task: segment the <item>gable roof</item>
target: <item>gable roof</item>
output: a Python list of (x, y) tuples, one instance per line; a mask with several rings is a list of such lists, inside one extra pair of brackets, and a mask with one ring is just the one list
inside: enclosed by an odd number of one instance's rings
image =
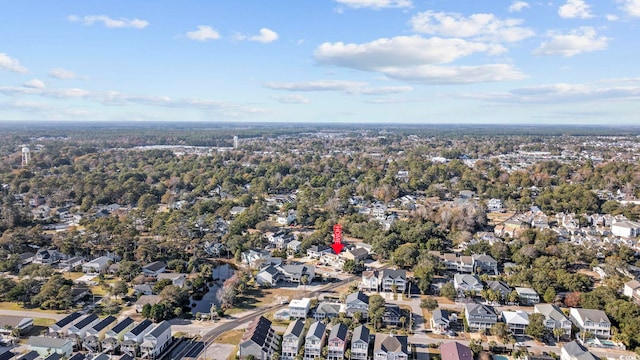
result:
[(432, 316), (433, 321), (436, 323), (448, 323), (449, 319), (449, 314), (448, 310), (439, 308), (433, 311)]
[(102, 320), (97, 324), (93, 327), (94, 330), (99, 332), (117, 320), (116, 318), (112, 316), (108, 316)]
[(311, 338), (316, 337), (314, 338), (322, 339), (326, 330), (326, 325), (321, 322), (317, 321), (313, 323), (312, 323), (307, 333), (306, 338)]
[(164, 268), (166, 268), (167, 264), (161, 261), (156, 261), (143, 266), (143, 269), (145, 269), (149, 271), (155, 272)]
[(347, 304), (354, 301), (358, 300), (364, 303), (369, 304), (369, 296), (363, 292), (359, 291), (356, 292), (348, 295), (347, 296), (345, 302)]
[(64, 318), (55, 323), (54, 326), (56, 326), (60, 328), (62, 328), (79, 318), (82, 314), (79, 312), (75, 312), (70, 314)]
[(382, 278), (389, 277), (396, 279), (397, 278), (401, 278), (406, 279), (406, 270), (400, 269), (395, 270), (391, 269), (383, 269), (381, 273)]
[(338, 324), (333, 326), (330, 333), (329, 339), (339, 339), (343, 341), (346, 341), (347, 337), (347, 328), (344, 324), (340, 323)]
[(590, 321), (598, 323), (611, 323), (607, 316), (605, 312), (601, 310), (592, 309), (576, 308), (572, 308), (571, 311), (573, 313), (575, 312), (580, 318), (583, 322)]
[(68, 339), (58, 338), (54, 338), (38, 336), (31, 336), (28, 340), (28, 344), (32, 347), (39, 347), (52, 348), (59, 349), (64, 347), (67, 343), (71, 343), (72, 341)]
[(493, 280), (491, 281), (487, 281), (487, 287), (492, 290), (495, 291), (502, 293), (509, 293), (511, 292), (511, 288), (505, 283), (501, 281), (497, 281)]
[(559, 322), (568, 320), (567, 316), (560, 310), (560, 308), (555, 305), (551, 304), (535, 304), (534, 307), (534, 311), (539, 313), (545, 316), (545, 317), (553, 320)]
[(78, 329), (83, 329), (88, 326), (93, 322), (98, 319), (97, 315), (93, 314), (90, 314), (83, 319), (74, 324), (73, 327), (77, 328)]
[(134, 335), (136, 335), (136, 336), (140, 334), (150, 326), (152, 325), (152, 321), (148, 319), (145, 319), (131, 330), (130, 332)]
[(454, 342), (445, 343), (440, 346), (442, 360), (473, 360), (473, 354), (469, 347), (462, 344), (454, 341)]
[(529, 314), (523, 311), (503, 311), (502, 314), (503, 320), (504, 318), (505, 323), (510, 324), (517, 324), (528, 325), (529, 323)]
[(169, 330), (171, 326), (168, 321), (162, 321), (162, 322), (155, 326), (147, 335), (149, 335), (157, 338), (158, 337), (164, 333), (168, 328)]
[(569, 356), (578, 360), (596, 360), (600, 359), (590, 352), (584, 347), (578, 343), (575, 340), (565, 344), (562, 348)]
[(261, 316), (250, 323), (241, 340), (241, 344), (250, 341), (251, 341), (258, 345), (263, 346), (267, 340), (269, 332), (271, 329), (271, 322), (263, 316)]
[(492, 307), (487, 306), (483, 304), (465, 304), (465, 308), (467, 312), (471, 315), (492, 315), (497, 316), (494, 311)]
[(302, 336), (304, 328), (304, 322), (302, 322), (299, 318), (295, 321), (290, 323), (284, 333), (284, 336), (292, 335), (296, 337), (296, 338), (300, 338)]
[(39, 357), (39, 353), (37, 351), (33, 350), (17, 358), (17, 360), (34, 360), (38, 358)]
[(354, 329), (351, 341), (353, 343), (357, 341), (361, 341), (364, 342), (369, 343), (370, 339), (370, 333), (369, 329), (365, 326), (364, 325), (360, 325)]
[(127, 317), (114, 326), (111, 330), (112, 331), (117, 334), (123, 331), (134, 322), (132, 318)]

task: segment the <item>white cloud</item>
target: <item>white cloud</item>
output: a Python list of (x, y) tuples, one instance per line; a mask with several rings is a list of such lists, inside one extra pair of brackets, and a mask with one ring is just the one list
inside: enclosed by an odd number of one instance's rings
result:
[(267, 28), (261, 28), (258, 35), (253, 36), (249, 37), (249, 40), (264, 43), (270, 43), (277, 40), (279, 36), (278, 35), (277, 33)]
[(499, 19), (494, 14), (486, 13), (473, 14), (467, 17), (457, 13), (446, 13), (442, 12), (426, 11), (415, 15), (411, 18), (410, 23), (414, 31), (422, 33), (452, 37), (475, 38), (481, 40), (488, 40), (502, 42), (516, 42), (535, 35), (535, 31), (519, 26), (524, 22), (520, 19)]
[(414, 89), (410, 86), (386, 86), (384, 87), (370, 87), (356, 88), (348, 90), (347, 89), (347, 93), (358, 95), (386, 95), (397, 94), (411, 91)]
[(388, 68), (382, 72), (387, 76), (394, 79), (417, 83), (430, 84), (465, 84), (485, 82), (493, 82), (519, 80), (526, 78), (526, 76), (511, 65), (507, 64), (485, 64), (487, 65), (467, 66), (436, 66), (428, 65), (404, 68)]
[(586, 4), (584, 0), (567, 0), (567, 3), (559, 7), (558, 12), (559, 16), (563, 18), (576, 18), (585, 19), (593, 17), (593, 16), (590, 10), (590, 5)]
[(93, 15), (81, 17), (74, 15), (68, 16), (68, 20), (72, 22), (80, 22), (86, 25), (92, 25), (96, 23), (102, 23), (105, 27), (110, 28), (130, 28), (141, 29), (145, 28), (149, 25), (148, 21), (142, 20), (136, 18), (132, 19), (122, 18), (117, 19), (113, 19), (105, 15)]
[(355, 88), (367, 86), (367, 83), (363, 82), (333, 80), (332, 80), (318, 80), (320, 81), (300, 82), (296, 83), (288, 82), (271, 82), (265, 83), (265, 87), (275, 90), (298, 91), (302, 91), (306, 92), (311, 91), (344, 91)]
[(611, 22), (619, 20), (618, 16), (614, 14), (608, 14), (607, 13), (606, 18), (609, 21), (613, 21)]
[(289, 95), (279, 96), (274, 98), (281, 103), (288, 104), (306, 104), (310, 102), (307, 98), (300, 94), (291, 94)]
[(370, 8), (374, 9), (391, 8), (406, 8), (414, 6), (410, 0), (335, 0), (339, 3), (347, 6), (353, 8)]
[(220, 34), (210, 26), (203, 25), (199, 25), (195, 31), (187, 32), (186, 36), (190, 39), (198, 41), (202, 41), (215, 40), (220, 38)]
[(508, 11), (511, 12), (519, 12), (526, 8), (529, 8), (530, 6), (527, 2), (523, 1), (513, 1), (511, 5), (509, 6)]
[(392, 38), (384, 38), (361, 44), (346, 44), (342, 42), (332, 43), (323, 43), (314, 50), (314, 58), (321, 64), (341, 66), (361, 70), (378, 70), (385, 67), (404, 66), (412, 66), (428, 64), (449, 63), (459, 58), (477, 53), (487, 53), (491, 55), (503, 53), (507, 50), (499, 45), (472, 42), (461, 39), (446, 39), (435, 37), (427, 39), (417, 35), (413, 36), (400, 36)]
[(90, 115), (88, 111), (79, 109), (75, 109), (67, 107), (58, 107), (48, 104), (25, 101), (9, 101), (9, 102), (0, 102), (0, 110), (18, 110), (23, 112), (38, 113), (48, 119), (60, 120), (65, 119), (83, 117)]
[(0, 69), (2, 69), (18, 73), (26, 73), (28, 72), (27, 68), (26, 68), (20, 64), (20, 62), (16, 59), (12, 58), (5, 53), (0, 53)]
[(560, 55), (566, 57), (574, 56), (581, 53), (602, 50), (606, 49), (610, 39), (604, 36), (598, 36), (594, 27), (581, 27), (571, 31), (567, 34), (562, 34), (554, 32), (549, 32), (548, 36), (550, 40), (544, 42), (532, 53), (535, 55)]
[(640, 17), (640, 0), (618, 0), (619, 3), (622, 3), (621, 9), (625, 11), (628, 15), (635, 17)]
[(640, 98), (640, 84), (616, 85), (608, 81), (596, 82), (598, 83), (580, 84), (561, 83), (542, 85), (515, 89), (505, 93), (481, 94), (465, 95), (462, 97), (467, 98), (500, 103), (571, 103), (590, 102), (598, 100), (626, 99), (631, 100)]
[(259, 35), (249, 36), (238, 33), (235, 34), (234, 37), (235, 40), (240, 41), (246, 40), (259, 42), (264, 43), (269, 43), (277, 40), (279, 36), (277, 33), (267, 28), (261, 28)]
[(44, 83), (41, 80), (37, 79), (33, 79), (29, 81), (24, 83), (23, 86), (27, 88), (43, 89), (46, 87)]
[(52, 69), (48, 74), (50, 77), (58, 79), (76, 79), (80, 78), (79, 76), (72, 71), (64, 69), (58, 68), (54, 69)]

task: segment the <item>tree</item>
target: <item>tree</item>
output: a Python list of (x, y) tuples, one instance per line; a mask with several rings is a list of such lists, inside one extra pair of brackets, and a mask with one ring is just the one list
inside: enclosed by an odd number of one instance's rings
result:
[(469, 343), (469, 347), (473, 353), (475, 358), (479, 353), (483, 351), (482, 339), (474, 339)]
[(382, 296), (376, 294), (369, 297), (369, 305), (368, 316), (371, 322), (374, 326), (374, 328), (379, 329), (382, 325), (382, 319), (384, 314), (384, 310), (385, 300)]
[(357, 272), (357, 265), (355, 261), (350, 259), (348, 259), (344, 261), (343, 268), (342, 267), (343, 272), (347, 273), (354, 274)]
[(438, 308), (438, 303), (434, 298), (430, 297), (426, 298), (421, 300), (420, 307), (426, 309), (431, 312), (437, 308)]
[(567, 307), (577, 307), (580, 303), (581, 296), (579, 292), (572, 292), (565, 295), (564, 302)]
[(440, 290), (440, 296), (446, 297), (448, 299), (452, 301), (454, 301), (457, 295), (457, 292), (453, 284), (454, 283), (448, 282), (443, 285)]
[(494, 324), (493, 324), (490, 329), (490, 333), (494, 336), (495, 336), (504, 344), (506, 344), (510, 335), (509, 329), (508, 329), (507, 325), (503, 322), (498, 322)]
[(544, 324), (544, 315), (538, 313), (534, 313), (529, 316), (529, 325), (526, 326), (525, 331), (526, 334), (538, 340), (542, 340), (548, 332), (548, 330)]
[(543, 296), (544, 301), (547, 303), (553, 303), (555, 300), (556, 296), (556, 292), (554, 288), (550, 286), (551, 287), (548, 287)]
[(562, 328), (554, 328), (553, 331), (552, 330), (554, 336), (556, 337), (556, 341), (560, 342), (560, 337), (564, 336), (565, 334), (565, 330)]
[(121, 280), (114, 282), (111, 292), (117, 299), (118, 297), (119, 296), (123, 296), (127, 294), (129, 289), (128, 290), (127, 283)]

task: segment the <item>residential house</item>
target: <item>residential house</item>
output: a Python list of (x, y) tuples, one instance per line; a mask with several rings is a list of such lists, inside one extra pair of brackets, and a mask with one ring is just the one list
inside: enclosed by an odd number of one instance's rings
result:
[(457, 260), (457, 271), (461, 273), (472, 273), (473, 271), (473, 257), (471, 256), (459, 256)]
[(239, 206), (235, 206), (230, 209), (230, 215), (235, 216), (240, 214), (243, 212), (248, 208), (245, 207)]
[(270, 264), (260, 270), (256, 276), (257, 283), (261, 286), (269, 286), (267, 287), (275, 286), (278, 282), (282, 280), (284, 276), (280, 270), (275, 266)]
[(384, 304), (384, 311), (382, 320), (384, 325), (390, 326), (394, 326), (403, 325), (400, 320), (403, 316), (402, 312), (399, 306), (395, 304)]
[(305, 298), (301, 299), (292, 299), (288, 306), (289, 310), (289, 314), (291, 318), (295, 318), (304, 319), (306, 318), (308, 313), (309, 313), (311, 300), (310, 298)]
[(321, 302), (316, 308), (313, 312), (313, 316), (314, 320), (318, 321), (322, 320), (326, 318), (331, 319), (338, 317), (340, 312), (344, 312), (344, 304), (336, 303), (325, 302)]
[(551, 304), (534, 304), (534, 313), (541, 313), (544, 317), (544, 325), (551, 331), (557, 328), (563, 329), (564, 335), (569, 336), (571, 335), (571, 328), (572, 324), (568, 317), (555, 305)]
[(361, 289), (367, 291), (372, 291), (377, 292), (379, 288), (378, 275), (378, 271), (375, 270), (371, 271), (363, 271), (360, 286)]
[(153, 329), (153, 324), (151, 320), (145, 319), (143, 321), (126, 333), (125, 333), (121, 342), (121, 351), (136, 357), (140, 345), (143, 341), (144, 337), (147, 333)]
[(529, 306), (534, 305), (540, 302), (539, 296), (537, 292), (531, 288), (523, 287), (515, 287), (515, 291), (518, 293), (519, 301), (520, 305)]
[(575, 341), (573, 341), (563, 345), (561, 349), (560, 356), (560, 360), (599, 360), (600, 358), (587, 350), (586, 348)]
[(34, 322), (33, 318), (29, 317), (15, 316), (0, 316), (0, 335), (19, 335), (24, 334), (30, 330), (33, 326)]
[(33, 336), (29, 338), (27, 343), (30, 351), (36, 351), (41, 357), (45, 357), (53, 353), (59, 354), (69, 358), (73, 350), (73, 343), (71, 340), (67, 339), (54, 338), (37, 336)]
[(67, 335), (67, 330), (72, 324), (75, 321), (83, 315), (79, 312), (73, 312), (49, 327), (48, 332), (50, 336), (59, 337), (63, 337)]
[(109, 265), (112, 259), (106, 256), (102, 256), (100, 257), (85, 263), (82, 266), (82, 270), (84, 273), (95, 274), (101, 274), (106, 273)]
[(347, 346), (347, 341), (348, 329), (344, 324), (340, 323), (333, 326), (329, 335), (327, 348), (328, 348), (327, 360), (344, 360), (344, 357)]
[(494, 258), (490, 256), (485, 254), (479, 255), (472, 255), (472, 265), (474, 273), (487, 273), (491, 275), (498, 275), (498, 262)]
[(487, 201), (487, 210), (490, 212), (500, 212), (504, 210), (503, 205), (503, 203), (501, 199), (493, 198)]
[(167, 321), (163, 321), (158, 324), (148, 333), (144, 336), (143, 341), (140, 347), (143, 358), (155, 359), (165, 350), (172, 341), (171, 332), (171, 324)]
[(302, 283), (303, 277), (306, 277), (306, 284), (310, 284), (315, 276), (315, 266), (303, 265), (286, 265), (281, 268), (285, 279), (290, 282), (295, 283)]
[(104, 339), (102, 341), (102, 349), (107, 351), (111, 351), (115, 350), (123, 339), (125, 334), (133, 328), (135, 324), (132, 318), (127, 317), (119, 322), (112, 328), (106, 331), (104, 335)]
[(35, 260), (35, 254), (31, 252), (27, 252), (19, 254), (19, 257), (21, 261), (20, 267), (27, 265), (31, 263)]
[(35, 360), (39, 358), (40, 356), (38, 352), (33, 350), (32, 350), (16, 358), (16, 360)]
[(604, 311), (592, 309), (572, 308), (571, 307), (569, 315), (571, 320), (581, 332), (584, 331), (589, 332), (599, 338), (609, 338), (611, 335), (611, 323)]
[(135, 304), (135, 308), (137, 313), (141, 313), (142, 311), (144, 306), (148, 304), (152, 306), (158, 303), (162, 300), (160, 296), (158, 295), (143, 295), (138, 298), (138, 299)]
[(117, 323), (117, 319), (112, 316), (108, 316), (99, 322), (91, 328), (87, 330), (83, 342), (83, 347), (88, 350), (94, 352), (99, 350), (101, 342), (106, 332)]
[(297, 217), (297, 211), (293, 209), (290, 209), (286, 214), (284, 213), (279, 214), (276, 220), (278, 224), (288, 226), (292, 224), (296, 221)]
[(63, 356), (57, 353), (53, 353), (44, 357), (42, 360), (61, 360)]
[(330, 247), (323, 245), (315, 245), (308, 248), (306, 253), (309, 258), (314, 259), (320, 259), (323, 255), (323, 254), (332, 252), (332, 250)]
[(302, 243), (300, 241), (296, 240), (293, 240), (288, 243), (287, 243), (286, 247), (289, 253), (297, 253), (300, 249)]
[(74, 342), (75, 346), (80, 346), (88, 329), (89, 329), (98, 323), (101, 320), (94, 314), (90, 314), (75, 323), (68, 329), (67, 333), (67, 337), (75, 341)]
[(515, 335), (524, 335), (526, 327), (529, 325), (529, 314), (523, 311), (503, 311), (501, 314), (501, 318), (507, 326), (511, 333)]
[(305, 342), (304, 349), (305, 347), (304, 358), (306, 360), (311, 360), (316, 358), (322, 356), (322, 349), (324, 348), (326, 340), (326, 325), (319, 321), (315, 321), (317, 322), (312, 323), (309, 329), (305, 338)]
[(57, 263), (65, 257), (62, 254), (55, 250), (49, 249), (41, 249), (37, 251), (33, 260), (33, 263), (47, 265), (49, 265)]
[(640, 222), (630, 221), (619, 221), (611, 224), (611, 230), (612, 234), (618, 236), (627, 238), (636, 237), (640, 236)]
[(446, 332), (449, 328), (449, 322), (450, 324), (449, 315), (449, 311), (445, 309), (438, 308), (433, 311), (430, 321), (431, 328), (434, 333), (442, 333)]
[(493, 309), (494, 308), (481, 304), (465, 304), (465, 319), (471, 331), (483, 331), (491, 328), (498, 320), (498, 318)]
[(362, 248), (354, 248), (341, 253), (340, 256), (346, 260), (352, 260), (356, 262), (357, 263), (361, 261), (363, 261), (368, 258), (369, 254), (369, 253), (366, 249)]
[(85, 258), (80, 256), (76, 256), (62, 261), (60, 263), (60, 268), (64, 271), (72, 271), (78, 267), (82, 267), (82, 266), (85, 262)]
[(469, 292), (478, 293), (482, 291), (484, 287), (480, 279), (476, 275), (464, 274), (454, 274), (454, 287), (457, 291), (459, 295), (464, 295), (465, 292)]
[(387, 269), (383, 269), (379, 274), (379, 282), (381, 291), (387, 292), (404, 293), (407, 285), (406, 270), (399, 269), (397, 270)]
[(624, 296), (628, 296), (631, 300), (637, 304), (640, 304), (640, 282), (636, 280), (630, 280), (624, 284), (623, 291)]
[(507, 284), (502, 281), (487, 281), (487, 288), (500, 294), (500, 298), (504, 301), (509, 295), (512, 291), (512, 289)]
[(369, 345), (371, 338), (369, 329), (363, 325), (358, 325), (353, 331), (351, 342), (351, 360), (365, 360), (369, 359), (368, 352), (369, 354)]
[[(83, 360), (87, 359), (88, 360), (88, 357), (84, 354), (80, 353), (76, 353), (72, 355), (68, 360)], [(94, 360), (96, 359), (91, 359)]]
[(282, 261), (282, 259), (278, 257), (276, 258), (272, 257), (270, 252), (264, 249), (256, 250), (252, 249), (241, 253), (241, 259), (242, 263), (252, 268), (259, 268), (265, 266), (269, 264), (280, 265)]
[(181, 273), (161, 273), (157, 275), (157, 280), (159, 281), (165, 279), (171, 280), (171, 284), (179, 288), (183, 288), (185, 286), (187, 278), (187, 274)]
[(470, 348), (463, 344), (462, 344), (455, 341), (451, 342), (445, 343), (440, 346), (441, 360), (474, 360), (473, 354)]
[(361, 319), (365, 319), (368, 317), (369, 303), (369, 296), (362, 292), (358, 291), (347, 295), (345, 301), (346, 315), (351, 318), (357, 312), (361, 314)]
[(142, 269), (144, 275), (149, 276), (156, 277), (157, 275), (166, 271), (167, 264), (162, 261), (156, 261), (143, 266)]
[(331, 266), (338, 269), (342, 269), (344, 265), (344, 263), (346, 259), (342, 255), (342, 251), (340, 254), (336, 254), (332, 252), (325, 252), (324, 254), (323, 252), (321, 259), (320, 258), (319, 264), (324, 264), (328, 266)]
[(281, 354), (281, 360), (294, 360), (298, 353), (302, 345), (304, 338), (303, 334), (304, 330), (304, 323), (301, 319), (297, 319), (289, 324), (283, 335), (282, 339)]
[(240, 359), (246, 359), (251, 356), (258, 360), (271, 360), (273, 353), (277, 350), (278, 346), (279, 338), (272, 327), (272, 322), (262, 316), (261, 316), (250, 323), (239, 343), (239, 355)]
[(137, 284), (139, 285), (134, 285), (133, 290), (135, 295), (153, 295), (153, 289), (151, 285), (149, 284)]
[(408, 360), (409, 356), (408, 347), (408, 341), (407, 336), (403, 336), (391, 334), (383, 334), (379, 333), (375, 335), (375, 339), (373, 351), (373, 360)]

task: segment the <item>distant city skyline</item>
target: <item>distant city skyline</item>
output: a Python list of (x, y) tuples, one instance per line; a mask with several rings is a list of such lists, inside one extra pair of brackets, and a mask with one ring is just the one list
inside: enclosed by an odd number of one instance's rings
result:
[(0, 121), (60, 120), (65, 121), (154, 121), (360, 123), (560, 124), (633, 125), (640, 124), (640, 66), (637, 61), (640, 49), (637, 27), (640, 20), (640, 0), (477, 1), (459, 0), (433, 0), (193, 1), (139, 1), (80, 2), (36, 0), (4, 3), (0, 48)]

